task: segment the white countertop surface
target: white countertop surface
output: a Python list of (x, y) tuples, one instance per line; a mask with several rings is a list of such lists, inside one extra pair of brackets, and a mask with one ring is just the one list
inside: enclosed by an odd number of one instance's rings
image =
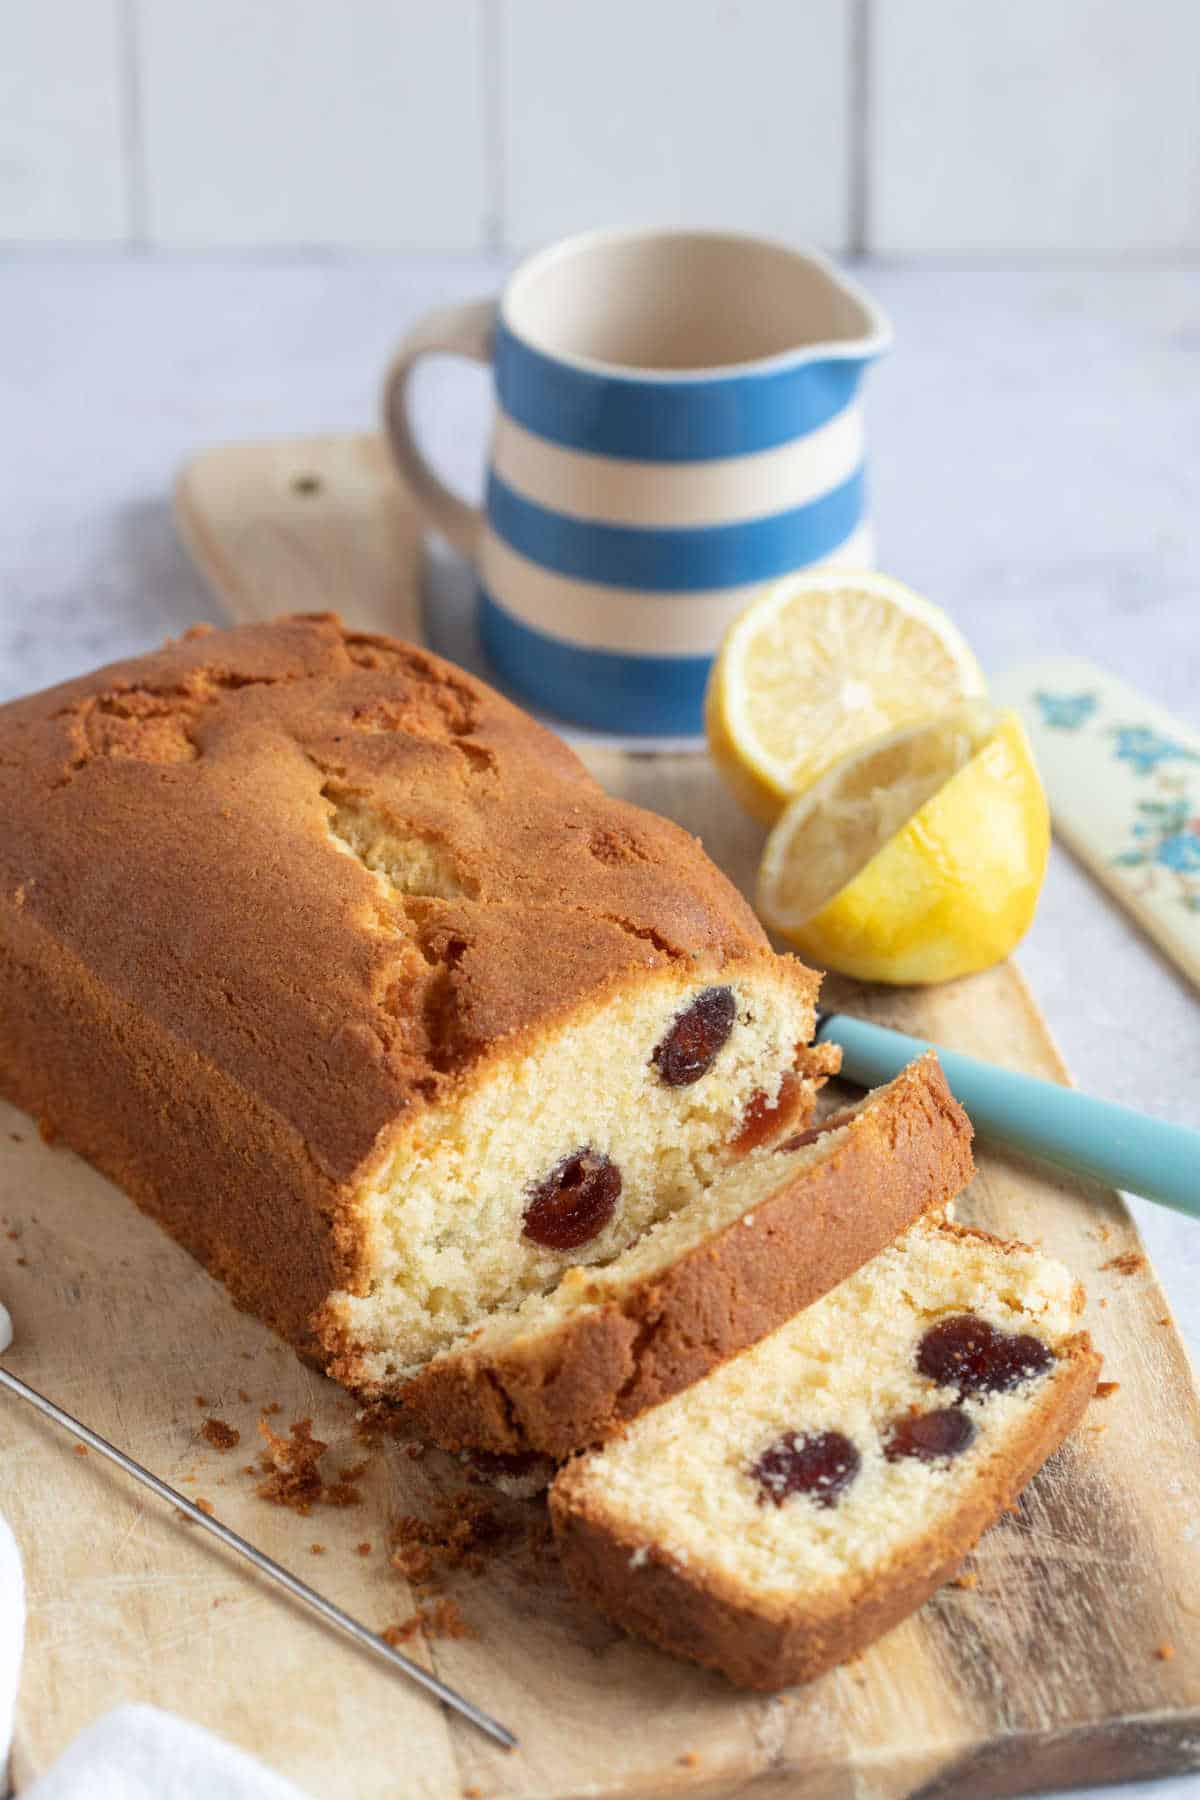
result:
[[(1200, 725), (1200, 271), (918, 271), (866, 266), (859, 274), (895, 320), (896, 351), (867, 381), (866, 400), (880, 565), (951, 610), (990, 672), (1053, 653), (1082, 654), (1113, 669), (1195, 726)], [(0, 700), (144, 648), (216, 610), (175, 540), (168, 497), (175, 468), (192, 450), (218, 441), (369, 426), (377, 382), (392, 343), (424, 308), (495, 288), (501, 265), (475, 258), (122, 258), (62, 253), (0, 260), (0, 411), (5, 441), (0, 499)], [(1068, 856), (1056, 847), (1038, 916), (1019, 957), (1079, 1083), (1096, 1093), (1200, 1127), (1200, 998)], [(467, 488), (478, 483), (488, 393), (482, 371), (448, 364), (424, 374), (418, 394), (428, 448)], [(1134, 1201), (1143, 1233), (1194, 1355), (1200, 1351), (1200, 1225)], [(1127, 1790), (1160, 1796), (1200, 1795), (1200, 1776)]]

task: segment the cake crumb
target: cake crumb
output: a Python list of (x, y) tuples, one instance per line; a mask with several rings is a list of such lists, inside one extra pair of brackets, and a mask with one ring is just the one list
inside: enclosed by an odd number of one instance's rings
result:
[(697, 1752), (692, 1749), (681, 1754), (677, 1760), (680, 1766), (692, 1768), (700, 1766), (701, 1762), (701, 1758)]
[(264, 1405), (263, 1410), (264, 1415), (270, 1417), (278, 1415), (283, 1409), (282, 1404), (277, 1401)]
[(82, 1443), (77, 1443), (73, 1448), (73, 1452), (76, 1456), (85, 1457), (89, 1454), (89, 1450), (88, 1446)]
[(336, 1480), (328, 1484), (322, 1497), (325, 1504), (342, 1507), (356, 1506), (362, 1502), (362, 1495), (358, 1484), (368, 1467), (368, 1461), (363, 1459), (338, 1471)]
[(17, 1144), (22, 1144), (24, 1140), (23, 1136), (16, 1132), (10, 1132), (9, 1134), (11, 1141)]
[(259, 1467), (265, 1477), (255, 1489), (259, 1497), (307, 1516), (313, 1503), (321, 1496), (324, 1484), (317, 1466), (328, 1445), (312, 1435), (310, 1418), (294, 1421), (289, 1437), (274, 1433), (263, 1416), (258, 1422), (258, 1430), (266, 1445)]
[(465, 1639), (474, 1638), (476, 1634), (464, 1618), (457, 1603), (450, 1598), (440, 1597), (421, 1607), (405, 1621), (384, 1628), (379, 1635), (393, 1648), (397, 1648), (420, 1634), (428, 1638)]
[(464, 1617), (456, 1601), (449, 1598), (442, 1598), (434, 1601), (426, 1613), (423, 1629), (430, 1635), (451, 1639), (474, 1639), (477, 1634)]
[(1172, 1322), (1169, 1314), (1159, 1317), (1158, 1324), (1163, 1327), (1169, 1327)]
[(249, 1403), (251, 1396), (244, 1388), (239, 1388), (238, 1393), (239, 1400), (244, 1403)]
[(970, 1591), (977, 1588), (979, 1584), (979, 1578), (976, 1572), (968, 1571), (960, 1574), (953, 1578), (950, 1585), (957, 1589)]
[(310, 1418), (293, 1421), (288, 1438), (273, 1431), (264, 1415), (258, 1422), (258, 1431), (268, 1446), (251, 1472), (265, 1474), (256, 1491), (259, 1497), (307, 1516), (314, 1503), (340, 1508), (358, 1505), (362, 1500), (361, 1490), (354, 1484), (368, 1466), (363, 1461), (340, 1470), (334, 1480), (326, 1480), (318, 1466), (328, 1444), (312, 1435)]
[(28, 1266), (28, 1259), (23, 1255), (15, 1258), (15, 1262), (17, 1266), (25, 1267)]
[(1097, 1382), (1094, 1392), (1094, 1398), (1104, 1400), (1120, 1390), (1121, 1383), (1115, 1380)]
[(1146, 1258), (1141, 1251), (1129, 1250), (1111, 1258), (1101, 1266), (1102, 1270), (1112, 1269), (1123, 1275), (1132, 1275), (1145, 1266)]
[(213, 1504), (206, 1497), (197, 1497), (194, 1502), (195, 1507), (209, 1517), (215, 1516), (215, 1510)]
[(484, 1567), (479, 1547), (501, 1536), (501, 1520), (493, 1507), (465, 1494), (445, 1504), (432, 1520), (407, 1515), (397, 1519), (390, 1534), (390, 1566), (419, 1589), (429, 1589), (441, 1574), (460, 1569), (476, 1575)]
[(418, 1634), (421, 1624), (420, 1614), (414, 1614), (405, 1621), (384, 1627), (379, 1634), (384, 1641), (393, 1648), (400, 1648)]
[(473, 1784), (462, 1789), (463, 1800), (482, 1800), (483, 1791), (480, 1786)]
[(1156, 1659), (1160, 1661), (1170, 1661), (1175, 1655), (1175, 1647), (1169, 1640), (1165, 1640), (1156, 1647), (1155, 1654)]
[(321, 1542), (314, 1542), (309, 1545), (310, 1555), (318, 1556), (326, 1554), (326, 1548)]
[(208, 1407), (209, 1403), (208, 1397), (202, 1394), (196, 1394), (194, 1397), (194, 1402), (197, 1408), (203, 1409)]
[(368, 1541), (364, 1541), (357, 1544), (355, 1548), (356, 1554), (364, 1558), (372, 1553), (372, 1544)]
[(205, 1420), (201, 1428), (201, 1435), (212, 1446), (222, 1452), (226, 1452), (237, 1446), (241, 1437), (240, 1431), (221, 1419), (210, 1415)]

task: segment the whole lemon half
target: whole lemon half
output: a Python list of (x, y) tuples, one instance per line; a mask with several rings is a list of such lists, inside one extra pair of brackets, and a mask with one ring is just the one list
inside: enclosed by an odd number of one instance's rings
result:
[(720, 648), (707, 689), (705, 715), (711, 754), (726, 784), (745, 809), (768, 825), (774, 822), (792, 796), (803, 791), (840, 757), (903, 725), (938, 714), (959, 701), (986, 692), (983, 674), (967, 643), (945, 612), (894, 580), (880, 574), (817, 570), (783, 579), (766, 590), (731, 625)]

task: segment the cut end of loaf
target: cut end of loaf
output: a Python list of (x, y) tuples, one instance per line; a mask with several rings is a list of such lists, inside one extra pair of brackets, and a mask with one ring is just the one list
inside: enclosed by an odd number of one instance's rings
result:
[(334, 1294), (325, 1311), (325, 1338), (335, 1349), (334, 1372), (369, 1396), (393, 1391), (433, 1354), (557, 1286), (569, 1267), (604, 1267), (652, 1227), (695, 1202), (744, 1151), (748, 1134), (767, 1144), (808, 1121), (823, 1074), (836, 1066), (836, 1052), (807, 1046), (813, 1030), (816, 978), (796, 964), (765, 960), (730, 971), (653, 971), (544, 1034), (533, 1048), (501, 1048), (478, 1079), (464, 1086), (453, 1105), (427, 1107), (398, 1142), (356, 1207), (365, 1273), (362, 1292)]

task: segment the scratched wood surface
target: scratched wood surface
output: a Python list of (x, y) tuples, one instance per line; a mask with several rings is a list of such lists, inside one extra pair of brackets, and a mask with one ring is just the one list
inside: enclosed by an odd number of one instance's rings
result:
[[(12, 1773), (19, 1789), (90, 1719), (132, 1697), (179, 1711), (252, 1750), (315, 1796), (561, 1800), (754, 1793), (755, 1800), (987, 1796), (1162, 1773), (1200, 1765), (1200, 1595), (1197, 1591), (1200, 1409), (1185, 1353), (1118, 1198), (985, 1151), (961, 1213), (993, 1229), (1041, 1239), (1089, 1284), (1089, 1322), (1119, 1387), (976, 1550), (969, 1566), (977, 1585), (948, 1588), (852, 1666), (777, 1698), (752, 1697), (619, 1635), (575, 1605), (536, 1539), (537, 1502), (505, 1508), (514, 1536), (451, 1588), (474, 1637), (415, 1642), (414, 1652), (521, 1732), (521, 1750), (506, 1758), (263, 1588), (180, 1520), (10, 1404), (0, 1405), (0, 1495), (26, 1556), (31, 1617)], [(384, 1555), (389, 1519), (459, 1491), (464, 1475), (453, 1459), (370, 1450), (361, 1506), (298, 1517), (264, 1503), (247, 1472), (264, 1406), (275, 1424), (310, 1415), (335, 1467), (360, 1458), (350, 1399), (300, 1364), (110, 1186), (65, 1150), (43, 1145), (23, 1115), (0, 1109), (0, 1288), (16, 1319), (12, 1366), (375, 1626), (407, 1618), (413, 1598)], [(212, 454), (186, 472), (179, 495), (186, 539), (236, 616), (333, 604), (357, 623), (414, 632), (419, 625), (418, 533), (374, 445), (367, 440), (328, 439)], [(928, 993), (867, 991), (830, 982), (830, 997), (892, 1024), (1058, 1080), (1066, 1077), (1045, 1024), (1014, 966)], [(762, 835), (722, 797), (702, 756), (645, 757), (592, 749), (587, 757), (605, 783), (686, 823), (736, 880), (748, 882)], [(213, 1450), (199, 1429), (214, 1414), (242, 1432), (233, 1452)]]

